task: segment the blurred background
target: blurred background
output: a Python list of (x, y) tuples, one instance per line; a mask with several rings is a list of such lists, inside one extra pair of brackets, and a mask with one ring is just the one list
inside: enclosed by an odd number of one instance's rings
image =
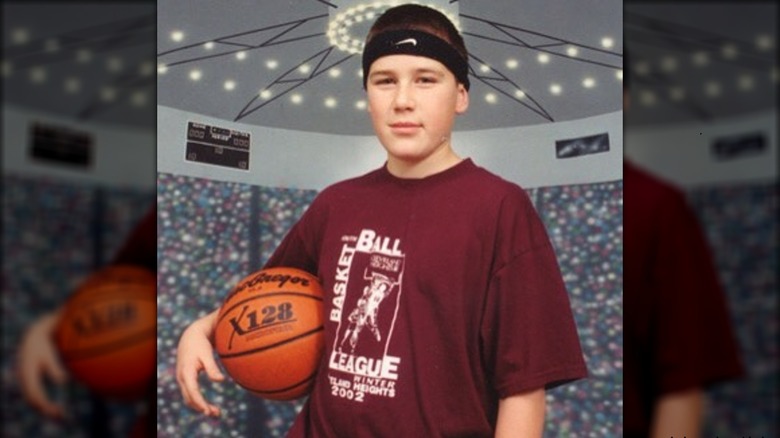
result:
[(109, 262), (140, 218), (155, 203), (155, 65), (154, 60), (155, 2), (104, 3), (30, 2), (3, 2), (2, 7), (2, 321), (2, 436), (126, 436), (141, 407), (135, 403), (104, 402), (92, 397), (87, 390), (72, 380), (63, 387), (49, 386), (51, 397), (62, 404), (71, 417), (68, 421), (54, 421), (36, 412), (22, 399), (15, 364), (20, 339), (26, 328), (41, 315), (58, 308), (88, 274)]
[(625, 111), (625, 156), (643, 168), (682, 189), (703, 227), (728, 301), (731, 319), (747, 374), (744, 380), (723, 383), (709, 389), (703, 436), (778, 436), (778, 320), (777, 316), (778, 238), (777, 53), (777, 2), (626, 2), (624, 12), (624, 39), (630, 62), (625, 71), (631, 75), (630, 108)]

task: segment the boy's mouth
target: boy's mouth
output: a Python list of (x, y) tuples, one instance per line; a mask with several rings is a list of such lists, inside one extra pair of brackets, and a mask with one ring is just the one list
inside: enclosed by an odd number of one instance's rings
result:
[(410, 134), (416, 132), (422, 125), (418, 123), (408, 122), (395, 122), (388, 125), (394, 133), (403, 134)]

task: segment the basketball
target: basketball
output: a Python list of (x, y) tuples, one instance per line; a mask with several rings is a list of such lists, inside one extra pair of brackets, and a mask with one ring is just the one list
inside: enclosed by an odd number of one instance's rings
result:
[(62, 314), (55, 327), (54, 338), (63, 363), (73, 378), (97, 394), (108, 398), (133, 399), (144, 396), (156, 374), (156, 274), (146, 269), (128, 265), (120, 265), (105, 268), (90, 276), (65, 303)]
[(324, 348), (322, 303), (323, 295), (319, 280), (307, 272), (292, 268), (278, 267), (258, 271), (242, 279), (225, 300), (219, 312), (215, 330), (215, 348), (226, 371), (238, 384), (255, 395), (272, 400), (290, 400), (303, 396), (310, 391)]

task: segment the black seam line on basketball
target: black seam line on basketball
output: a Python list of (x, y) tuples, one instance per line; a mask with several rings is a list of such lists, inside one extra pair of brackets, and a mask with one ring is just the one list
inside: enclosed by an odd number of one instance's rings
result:
[(139, 343), (143, 341), (149, 340), (150, 336), (156, 337), (157, 328), (156, 326), (124, 339), (121, 342), (103, 346), (88, 348), (70, 350), (62, 353), (63, 358), (67, 360), (78, 360), (87, 359), (91, 357), (98, 356), (107, 353)]
[(247, 390), (259, 393), (268, 394), (280, 393), (294, 389), (311, 381), (316, 377), (316, 370), (314, 373), (295, 384), (285, 388), (273, 390), (267, 390), (252, 388), (237, 382), (236, 383), (243, 388)]
[(277, 292), (268, 294), (260, 295), (247, 298), (230, 306), (228, 309), (223, 312), (222, 317), (218, 318), (218, 322), (222, 321), (227, 314), (234, 309), (242, 304), (256, 299), (275, 296), (284, 295), (290, 295), (297, 296), (314, 299), (319, 301), (323, 301), (323, 298), (303, 293), (295, 292)]
[(298, 340), (304, 338), (313, 334), (324, 330), (324, 326), (321, 325), (317, 328), (301, 334), (292, 338), (287, 339), (267, 346), (257, 348), (243, 352), (238, 353), (222, 354), (218, 355), (222, 359), (228, 359), (255, 353), (278, 347)]

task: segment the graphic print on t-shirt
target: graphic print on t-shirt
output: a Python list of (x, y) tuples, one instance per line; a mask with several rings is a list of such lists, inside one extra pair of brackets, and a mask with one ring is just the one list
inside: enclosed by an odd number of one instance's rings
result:
[(330, 320), (338, 324), (337, 333), (330, 355), (328, 376), (332, 395), (360, 402), (371, 396), (394, 397), (401, 359), (391, 354), (388, 350), (400, 302), (404, 264), (404, 255), (400, 249), (400, 239), (380, 235), (369, 229), (362, 229), (358, 236), (343, 236), (341, 252), (337, 263)]

